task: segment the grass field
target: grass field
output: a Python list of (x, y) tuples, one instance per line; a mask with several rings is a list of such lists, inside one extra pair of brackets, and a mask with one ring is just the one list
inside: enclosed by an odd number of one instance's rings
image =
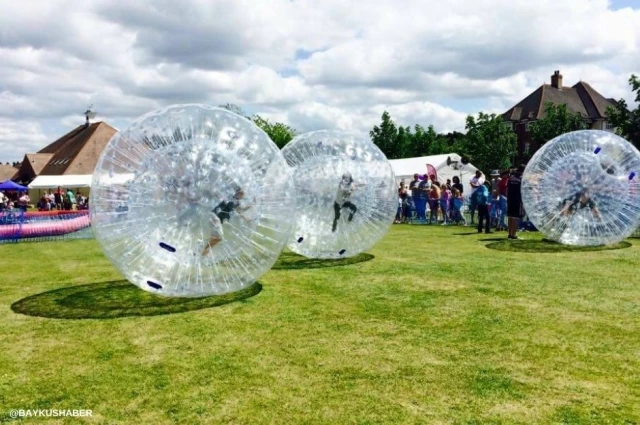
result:
[[(0, 423), (248, 424), (640, 424), (640, 239), (633, 239), (613, 250), (566, 250), (542, 240), (540, 234), (524, 234), (525, 241), (505, 242), (505, 234), (479, 235), (464, 227), (451, 228), (401, 225), (395, 227), (369, 254), (338, 262), (312, 261), (287, 253), (258, 283), (239, 294), (196, 300), (165, 299), (152, 296), (121, 280), (93, 240), (1, 245), (2, 275), (0, 294)], [(82, 419), (10, 419), (9, 409), (91, 409), (94, 417)]]

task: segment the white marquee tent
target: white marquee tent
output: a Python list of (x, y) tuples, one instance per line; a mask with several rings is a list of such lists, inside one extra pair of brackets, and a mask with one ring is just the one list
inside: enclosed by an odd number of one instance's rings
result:
[(54, 189), (59, 186), (65, 188), (86, 188), (91, 187), (92, 175), (39, 175), (27, 186), (31, 189)]
[[(92, 185), (92, 181), (93, 175), (41, 175), (36, 177), (28, 186), (31, 189), (54, 189), (59, 186), (66, 189), (69, 188), (90, 188)], [(122, 173), (120, 174), (114, 174), (111, 178), (104, 176), (102, 180), (104, 182), (108, 182), (112, 184), (124, 184), (133, 178), (133, 173)]]
[[(471, 191), (470, 180), (474, 175), (477, 169), (473, 164), (469, 163), (465, 165), (461, 163), (461, 157), (455, 153), (448, 154), (390, 160), (391, 165), (395, 174), (398, 184), (402, 179), (408, 185), (413, 178), (413, 174), (427, 174), (427, 164), (431, 165), (436, 169), (438, 182), (444, 183), (448, 179), (453, 179), (454, 176), (458, 176), (464, 188), (464, 195), (468, 196)], [(447, 165), (447, 158), (450, 157), (452, 161), (457, 161), (457, 164)]]

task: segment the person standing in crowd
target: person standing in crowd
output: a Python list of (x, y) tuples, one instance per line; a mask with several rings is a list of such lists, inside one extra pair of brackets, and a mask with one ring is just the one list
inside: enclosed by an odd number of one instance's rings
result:
[(463, 195), (464, 193), (464, 188), (458, 176), (454, 176), (453, 179), (452, 189), (456, 189), (459, 191), (460, 195)]
[(4, 193), (5, 192), (0, 191), (0, 212), (4, 211), (6, 209), (8, 201), (8, 199)]
[[(425, 176), (420, 182), (419, 178), (415, 185), (412, 189), (412, 196), (414, 204), (416, 211), (416, 216), (417, 220), (426, 220), (426, 206), (427, 198), (423, 188), (426, 181), (428, 181)], [(417, 173), (414, 177), (418, 176)]]
[(446, 182), (446, 186), (449, 191), (453, 190), (452, 189), (452, 184), (451, 179), (447, 179)]
[(427, 176), (424, 176), (423, 180), (419, 183), (418, 188), (418, 197), (421, 207), (421, 209), (418, 214), (418, 219), (426, 222), (427, 218), (426, 213), (427, 209), (427, 205), (429, 194), (431, 187), (431, 182)]
[[(441, 190), (440, 207), (442, 212), (443, 218), (443, 225), (449, 224), (450, 201), (452, 194), (450, 189), (448, 185), (442, 185)], [(451, 181), (447, 180), (449, 183)]]
[(484, 222), (485, 232), (486, 234), (492, 233), (490, 229), (491, 223), (489, 213), (489, 207), (490, 201), (489, 190), (487, 186), (482, 183), (474, 192), (472, 196), (475, 198), (475, 203), (477, 207), (478, 213), (478, 228), (477, 226), (478, 233), (482, 233), (483, 224)]
[(417, 173), (413, 175), (413, 180), (410, 182), (409, 187), (410, 192), (411, 190), (412, 196), (414, 196), (414, 192), (412, 191), (416, 190), (419, 183), (419, 173), (418, 175)]
[(50, 206), (49, 205), (49, 210), (54, 210), (55, 208), (55, 197), (52, 190), (50, 189), (46, 195), (48, 201)]
[(484, 185), (485, 181), (483, 174), (480, 170), (476, 170), (474, 177), (470, 179), (470, 184), (471, 188), (469, 209), (470, 213), (470, 225), (474, 225), (474, 218), (476, 207), (474, 193), (480, 186)]
[(69, 202), (71, 205), (70, 210), (73, 210), (76, 203), (76, 199), (72, 190), (72, 189), (68, 188), (67, 191), (66, 195), (69, 200)]
[(57, 210), (61, 210), (63, 205), (63, 191), (60, 185), (58, 187), (54, 195), (54, 199), (56, 207)]
[(421, 213), (421, 203), (419, 197), (419, 186), (420, 182), (419, 178), (419, 174), (415, 173), (413, 179), (409, 185), (409, 189), (411, 193), (411, 200), (415, 209), (417, 218), (420, 219)]
[(30, 198), (27, 192), (25, 192), (19, 197), (18, 201), (18, 205), (19, 209), (23, 212), (26, 212), (28, 208), (30, 202)]
[(438, 212), (440, 204), (441, 193), (440, 188), (437, 182), (433, 182), (431, 188), (429, 196), (430, 218), (428, 223), (432, 224), (435, 220), (436, 225), (438, 222)]
[(520, 165), (515, 172), (510, 176), (507, 191), (507, 204), (508, 226), (508, 239), (519, 239), (517, 236), (518, 225), (520, 220), (524, 215), (521, 192), (522, 175), (523, 175), (525, 169), (525, 165)]
[(492, 170), (491, 175), (490, 173), (491, 181), (491, 186), (490, 191), (492, 194), (496, 190), (498, 190), (498, 187), (501, 180), (499, 170)]
[(401, 216), (400, 218), (401, 222), (405, 222), (406, 217), (408, 213), (408, 191), (404, 181), (401, 181), (398, 191), (399, 199), (400, 197), (402, 207)]
[(500, 197), (500, 207), (499, 226), (503, 229), (507, 229), (507, 225), (505, 221), (507, 214), (507, 195), (509, 180), (510, 175), (509, 170), (501, 171), (501, 178), (498, 184), (498, 189)]

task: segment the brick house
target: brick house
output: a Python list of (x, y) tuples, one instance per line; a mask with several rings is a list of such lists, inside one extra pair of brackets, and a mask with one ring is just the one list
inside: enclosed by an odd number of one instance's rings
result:
[(606, 120), (606, 111), (608, 107), (615, 105), (615, 99), (606, 98), (585, 82), (581, 81), (571, 87), (563, 87), (563, 77), (560, 71), (555, 71), (551, 78), (551, 84), (544, 84), (502, 115), (503, 120), (514, 129), (517, 135), (518, 155), (515, 163), (526, 162), (540, 146), (532, 140), (529, 127), (532, 122), (545, 116), (545, 103), (550, 102), (556, 105), (566, 103), (568, 111), (580, 114), (584, 119), (588, 128), (613, 131), (613, 127)]

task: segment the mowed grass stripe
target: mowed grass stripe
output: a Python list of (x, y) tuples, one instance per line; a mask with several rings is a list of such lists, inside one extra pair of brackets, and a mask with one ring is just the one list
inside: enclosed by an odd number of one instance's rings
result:
[[(118, 283), (112, 291), (102, 283), (123, 279), (104, 257), (94, 240), (3, 245), (0, 250), (6, 272), (0, 294), (0, 421), (6, 421), (11, 408), (84, 408), (94, 410), (94, 423), (240, 423), (387, 424), (391, 423), (498, 424), (565, 423), (573, 424), (640, 423), (640, 279), (636, 273), (640, 253), (637, 239), (629, 239), (630, 247), (612, 250), (580, 251), (555, 248), (553, 252), (501, 251), (485, 247), (507, 236), (503, 233), (475, 234), (473, 228), (399, 225), (364, 257), (330, 263), (310, 261), (286, 252), (273, 269), (260, 279), (261, 291), (228, 303), (205, 302), (189, 311), (174, 313), (180, 300), (168, 302)], [(79, 285), (96, 284), (99, 291), (65, 299), (64, 309), (110, 310), (153, 309), (153, 315), (75, 319), (33, 317), (11, 311), (11, 305), (30, 296)], [(538, 233), (524, 233), (528, 246), (549, 248)]]

